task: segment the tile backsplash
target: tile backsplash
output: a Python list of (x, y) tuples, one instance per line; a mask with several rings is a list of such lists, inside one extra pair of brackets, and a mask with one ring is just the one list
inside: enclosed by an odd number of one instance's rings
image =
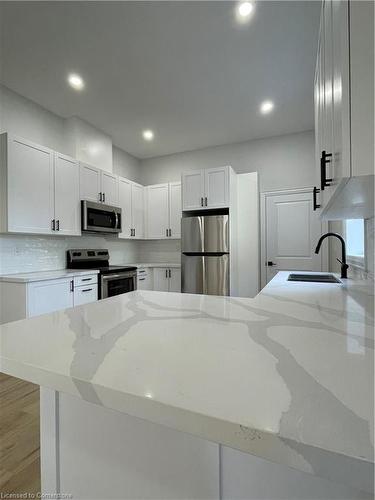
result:
[(110, 260), (111, 264), (122, 264), (128, 262), (134, 262), (139, 260), (138, 253), (138, 243), (134, 241), (116, 240), (99, 236), (69, 237), (50, 237), (15, 235), (5, 235), (0, 235), (0, 274), (8, 274), (20, 272), (30, 272), (44, 270), (51, 270), (62, 269), (66, 267), (66, 250), (73, 248), (108, 248), (110, 253)]

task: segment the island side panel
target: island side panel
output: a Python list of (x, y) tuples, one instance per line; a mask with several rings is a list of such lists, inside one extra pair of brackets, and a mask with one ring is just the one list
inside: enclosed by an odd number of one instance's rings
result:
[(273, 463), (246, 453), (222, 446), (220, 450), (221, 466), (221, 487), (222, 493), (221, 500), (278, 500), (282, 499), (299, 500), (341, 500), (345, 499), (356, 500), (371, 500), (373, 497), (371, 493), (360, 491), (344, 484), (337, 483), (324, 478), (290, 468), (284, 465)]
[[(53, 435), (43, 428), (46, 418), (42, 422), (42, 455), (48, 453), (48, 464), (43, 460), (42, 474), (43, 492), (53, 492), (46, 486), (56, 484), (57, 492), (72, 494), (74, 498), (109, 498), (133, 499), (137, 498), (150, 499), (160, 498), (167, 499), (216, 499), (220, 498), (219, 465), (219, 445), (202, 439), (86, 402), (70, 395), (58, 393), (58, 409), (53, 409), (56, 400), (43, 398), (43, 403), (49, 406), (42, 411), (47, 415), (55, 412), (58, 416), (57, 432)], [(50, 453), (53, 448), (59, 456), (51, 461)], [(58, 471), (55, 479), (51, 462), (57, 465)], [(58, 435), (58, 444), (54, 448), (53, 441)]]

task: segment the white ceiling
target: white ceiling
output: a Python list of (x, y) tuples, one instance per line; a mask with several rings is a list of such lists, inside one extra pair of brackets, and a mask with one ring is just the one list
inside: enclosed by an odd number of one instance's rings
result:
[[(241, 26), (236, 23), (234, 13), (236, 3), (223, 1), (202, 2), (1, 2), (2, 16), (2, 83), (63, 117), (77, 115), (111, 135), (115, 144), (136, 156), (142, 158), (311, 129), (313, 125), (313, 77), (317, 45), (320, 1), (257, 1), (254, 15), (249, 23)], [(79, 94), (66, 85), (66, 76), (71, 70), (81, 74), (86, 83), (86, 89)], [(265, 98), (275, 101), (275, 111), (266, 117), (259, 114), (258, 106)], [(155, 130), (155, 141), (147, 144), (142, 138), (141, 131), (146, 128)]]

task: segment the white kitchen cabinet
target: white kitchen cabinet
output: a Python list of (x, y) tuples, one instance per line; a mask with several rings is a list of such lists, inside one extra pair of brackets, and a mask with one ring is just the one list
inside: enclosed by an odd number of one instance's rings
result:
[(123, 231), (119, 234), (119, 238), (127, 239), (142, 238), (144, 237), (144, 202), (143, 193), (144, 189), (141, 185), (119, 176), (119, 206), (122, 210), (122, 223)]
[(132, 217), (133, 237), (138, 238), (144, 238), (144, 187), (141, 185), (136, 183), (132, 183), (131, 195), (132, 209)]
[(101, 171), (97, 168), (80, 162), (80, 195), (81, 199), (90, 201), (95, 202), (101, 202)]
[(94, 302), (98, 300), (98, 284), (91, 284), (89, 285), (80, 286), (74, 288), (74, 293), (73, 302), (74, 306), (76, 306)]
[(102, 202), (109, 205), (116, 206), (118, 205), (118, 176), (101, 170), (101, 184)]
[(314, 97), (315, 101), (315, 125), (317, 176), (318, 201), (323, 219), (355, 218), (365, 218), (373, 215), (374, 133), (373, 113), (374, 93), (374, 64), (373, 55), (374, 33), (374, 2), (349, 2), (345, 0), (326, 0), (322, 4), (319, 43), (316, 68)]
[(31, 317), (71, 307), (73, 307), (74, 302), (73, 301), (73, 280), (68, 278), (62, 278), (60, 279), (34, 282), (28, 284), (28, 289), (27, 293), (28, 301), (28, 306), (27, 317)]
[(81, 199), (87, 200), (99, 203), (101, 202), (110, 205), (117, 206), (119, 199), (119, 183), (118, 176), (89, 165), (80, 162), (80, 193)]
[(181, 187), (181, 182), (173, 182), (169, 184), (169, 237), (177, 239), (181, 237), (181, 222), (182, 210)]
[(156, 291), (177, 292), (181, 292), (181, 272), (180, 268), (164, 268), (153, 268), (153, 290)]
[(138, 268), (137, 271), (137, 289), (142, 290), (153, 290), (153, 269), (151, 268)]
[(182, 173), (182, 207), (184, 211), (203, 210), (218, 208), (224, 208), (229, 207), (230, 201), (230, 174), (231, 168), (227, 166), (222, 167), (212, 168), (189, 172)]
[(78, 164), (76, 160), (20, 138), (6, 134), (1, 134), (1, 152), (2, 150), (0, 187), (1, 193), (1, 231), (10, 232), (65, 235), (80, 235), (79, 178)]
[(52, 150), (38, 145), (26, 140), (6, 134), (1, 134), (1, 177), (0, 181), (1, 197), (1, 227), (2, 231), (26, 233), (51, 234), (52, 230), (52, 221), (54, 217), (54, 154)]
[(183, 210), (187, 211), (201, 209), (204, 204), (204, 170), (195, 170), (197, 171), (186, 172), (182, 173), (182, 190)]
[(81, 235), (80, 224), (80, 203), (79, 180), (79, 170), (77, 161), (67, 156), (55, 152), (54, 171), (54, 201), (55, 211), (54, 209), (55, 229), (62, 235)]
[(169, 291), (172, 292), (181, 292), (181, 269), (179, 268), (169, 268)]
[(145, 187), (146, 197), (146, 224), (147, 228), (146, 237), (150, 239), (168, 239), (172, 238), (177, 239), (181, 237), (181, 183), (176, 182), (153, 185)]

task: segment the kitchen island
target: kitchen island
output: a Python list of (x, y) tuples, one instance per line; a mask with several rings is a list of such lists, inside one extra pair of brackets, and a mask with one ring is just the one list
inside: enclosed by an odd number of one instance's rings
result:
[(373, 282), (347, 280), (342, 284), (287, 282), (288, 273), (280, 273), (253, 299), (138, 291), (78, 307), (0, 326), (0, 369), (5, 373), (39, 384), (41, 388), (42, 483), (44, 492), (72, 493), (75, 498), (285, 498), (312, 499), (371, 498), (373, 483), (373, 383), (374, 339)]

